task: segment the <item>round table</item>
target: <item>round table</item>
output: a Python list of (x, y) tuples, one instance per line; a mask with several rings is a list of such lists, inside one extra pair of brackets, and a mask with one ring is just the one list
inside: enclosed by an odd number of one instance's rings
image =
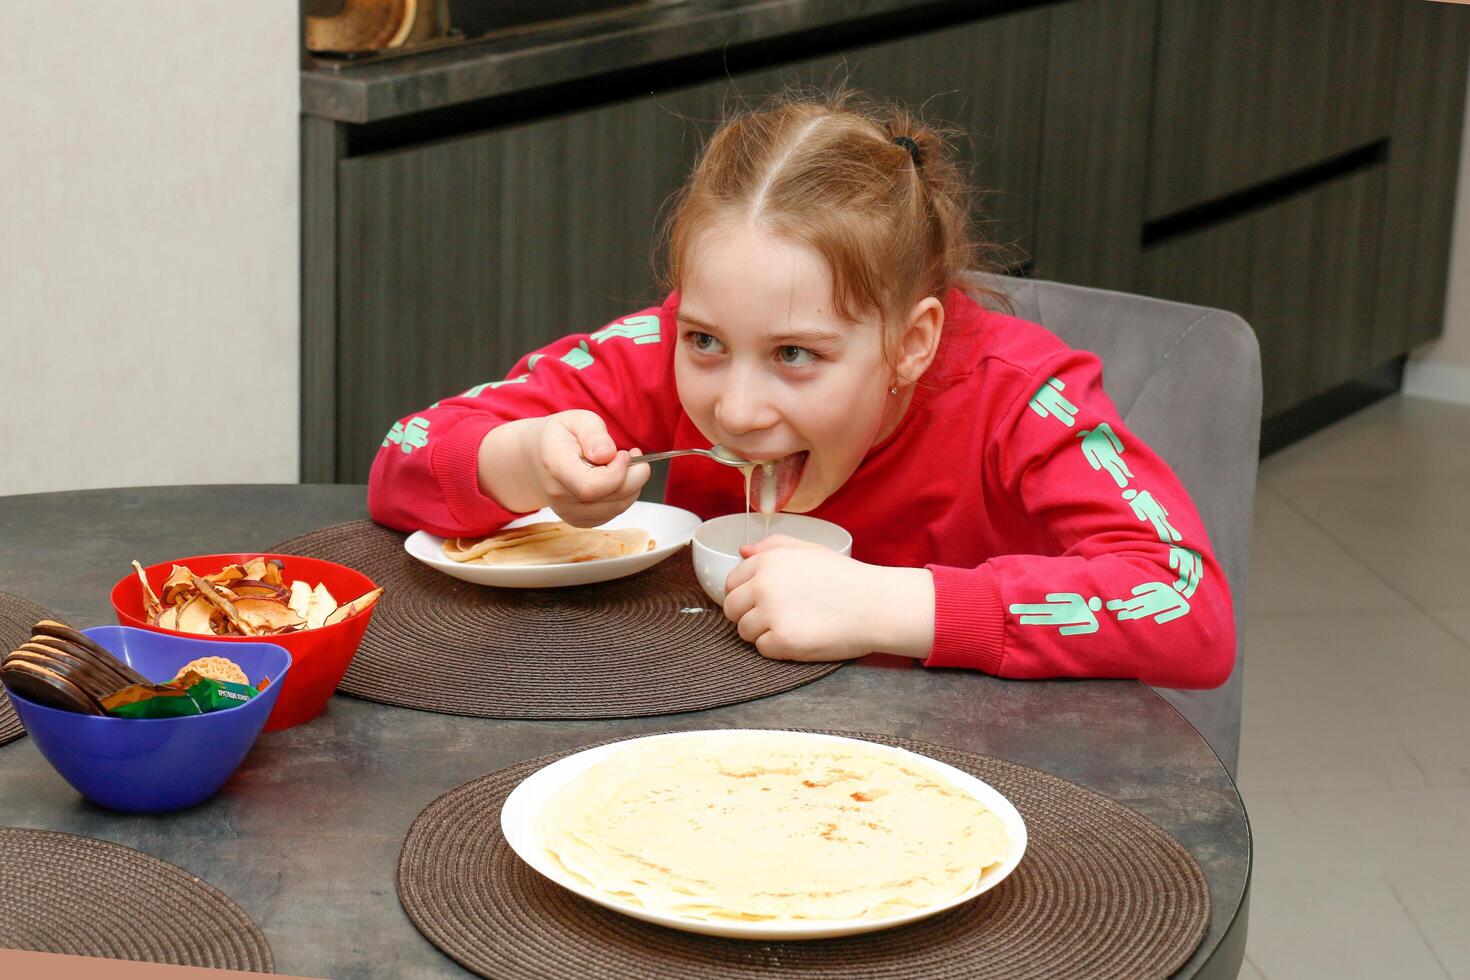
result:
[[(873, 731), (962, 748), (1045, 770), (1129, 805), (1168, 831), (1195, 856), (1208, 881), (1213, 910), (1208, 934), (1179, 976), (1235, 977), (1244, 955), (1251, 849), (1248, 821), (1236, 786), (1206, 743), (1172, 706), (1134, 681), (1006, 681), (983, 675), (859, 663), (789, 693), (705, 712), (617, 721), (500, 721), (426, 713), (337, 696), (317, 721), (263, 736), (220, 795), (191, 811), (154, 816), (115, 815), (85, 802), (49, 768), (28, 738), (0, 747), (0, 825), (45, 828), (113, 841), (153, 854), (203, 878), (237, 902), (268, 935), (280, 973), (318, 977), (463, 976), (464, 971), (419, 935), (397, 902), (393, 877), (399, 846), (414, 816), (438, 795), (474, 777), (525, 759), (616, 736), (667, 730), (719, 727), (809, 727)], [(362, 486), (257, 485), (137, 488), (0, 497), (0, 589), (33, 600), (80, 628), (114, 622), (107, 594), (135, 558), (145, 565), (187, 555), (259, 550), (299, 532), (367, 516)]]

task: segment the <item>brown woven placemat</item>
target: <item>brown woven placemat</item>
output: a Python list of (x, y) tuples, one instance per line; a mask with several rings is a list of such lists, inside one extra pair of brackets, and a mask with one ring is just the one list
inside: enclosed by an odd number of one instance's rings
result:
[[(0, 592), (0, 658), (26, 641), (33, 635), (33, 626), (42, 619), (59, 619), (54, 614), (33, 602), (5, 592)], [(25, 731), (4, 688), (0, 684), (0, 746), (25, 735)]]
[(175, 865), (119, 844), (46, 830), (0, 826), (0, 948), (5, 948), (223, 969), (273, 973), (273, 958), (266, 938), (243, 911), (221, 892)]
[(477, 717), (548, 719), (636, 717), (693, 711), (746, 701), (790, 690), (829, 674), (842, 664), (771, 661), (742, 639), (697, 584), (687, 549), (634, 576), (586, 586), (531, 590), (486, 587), (453, 579), (415, 560), (403, 550), (404, 535), (364, 520), (317, 530), (275, 545), (270, 551), (326, 559), (358, 569), (385, 588), (368, 631), (338, 691), (391, 705)]
[(1121, 804), (1043, 772), (989, 757), (894, 737), (852, 732), (828, 732), (906, 748), (967, 771), (995, 787), (1016, 806), (1028, 826), (1028, 850), (1011, 876), (973, 902), (906, 927), (838, 939), (789, 942), (738, 941), (687, 933), (635, 920), (586, 901), (543, 878), (517, 857), (500, 831), (500, 806), (521, 779), (570, 751), (501, 769), (443, 794), (415, 818), (400, 853), (396, 879), (400, 902), (420, 932), (450, 957), (481, 976), (719, 978), (803, 976), (864, 980), (868, 978), (1142, 978), (1167, 976), (1187, 961), (1205, 934), (1210, 910), (1206, 880), (1192, 856), (1164, 831)]

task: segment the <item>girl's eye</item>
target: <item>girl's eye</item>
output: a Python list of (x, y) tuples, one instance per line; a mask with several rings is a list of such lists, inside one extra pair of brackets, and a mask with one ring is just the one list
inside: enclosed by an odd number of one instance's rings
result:
[(687, 341), (693, 349), (700, 353), (715, 354), (720, 353), (723, 349), (722, 343), (716, 338), (706, 333), (696, 331), (692, 331), (685, 335)]
[(797, 367), (805, 367), (816, 361), (817, 355), (812, 351), (802, 347), (791, 345), (786, 345), (778, 348), (777, 357), (783, 365)]

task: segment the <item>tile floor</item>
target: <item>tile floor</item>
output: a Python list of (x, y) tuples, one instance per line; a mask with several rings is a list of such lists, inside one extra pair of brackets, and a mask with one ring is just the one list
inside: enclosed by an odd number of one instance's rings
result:
[(1470, 406), (1395, 396), (1261, 461), (1248, 579), (1244, 707), (1239, 783), (1254, 828), (1255, 856), (1247, 957), (1241, 976), (1248, 980), (1314, 978), (1470, 978)]

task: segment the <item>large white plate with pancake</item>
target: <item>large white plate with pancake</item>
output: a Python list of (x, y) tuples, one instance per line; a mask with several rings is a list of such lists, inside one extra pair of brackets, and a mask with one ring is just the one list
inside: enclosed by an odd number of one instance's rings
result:
[[(928, 757), (868, 741), (814, 733), (727, 729), (663, 734), (622, 741), (585, 750), (549, 764), (522, 781), (507, 798), (501, 812), (501, 826), (508, 843), (529, 866), (553, 882), (594, 903), (641, 920), (686, 931), (730, 938), (772, 941), (830, 938), (887, 929), (923, 919), (968, 902), (1000, 883), (1016, 868), (1027, 846), (1026, 827), (1018, 811), (1000, 792), (972, 775)], [(596, 764), (625, 749), (658, 740), (699, 739), (729, 739), (772, 735), (859, 746), (864, 751), (891, 755), (903, 764), (933, 771), (953, 787), (973, 797), (1000, 820), (1010, 844), (1003, 861), (985, 868), (971, 888), (943, 901), (882, 918), (816, 919), (793, 917), (754, 920), (692, 917), (652, 908), (600, 888), (565, 867), (543, 844), (540, 828), (545, 825), (548, 805), (559, 791)]]
[[(487, 565), (456, 562), (445, 555), (443, 538), (421, 530), (410, 535), (403, 544), (408, 554), (432, 568), (458, 579), (482, 585), (509, 588), (545, 588), (581, 585), (613, 580), (640, 572), (667, 558), (689, 543), (701, 519), (692, 512), (660, 503), (637, 501), (626, 511), (600, 527), (609, 529), (640, 528), (649, 532), (655, 544), (654, 549), (631, 555), (587, 561), (538, 565), (512, 564)], [(510, 522), (506, 527), (513, 528), (544, 521), (559, 521), (559, 517), (548, 508)]]

